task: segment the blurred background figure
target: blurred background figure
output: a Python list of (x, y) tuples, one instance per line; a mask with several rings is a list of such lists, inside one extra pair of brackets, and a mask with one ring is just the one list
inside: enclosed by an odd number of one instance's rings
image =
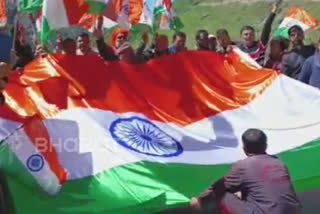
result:
[(185, 33), (183, 32), (176, 32), (173, 36), (173, 44), (169, 49), (169, 54), (175, 54), (182, 51), (186, 51), (187, 49), (186, 44), (186, 40), (187, 38)]
[(208, 36), (208, 43), (209, 41), (208, 46), (209, 50), (214, 51), (216, 51), (217, 45), (217, 39), (215, 35), (211, 34)]
[(77, 53), (77, 46), (75, 40), (71, 39), (72, 38), (68, 38), (64, 40), (63, 43), (63, 54), (70, 55), (76, 55)]
[(282, 64), (282, 59), (285, 52), (288, 48), (288, 46), (289, 42), (285, 39), (281, 37), (276, 37), (271, 40), (269, 46), (270, 46), (269, 53), (270, 51), (269, 56), (264, 67), (272, 69), (280, 72), (283, 69)]
[(82, 34), (78, 36), (77, 41), (77, 55), (98, 55), (97, 52), (93, 51), (91, 47), (89, 35), (86, 33), (82, 33)]
[(210, 50), (209, 47), (209, 34), (207, 30), (200, 29), (202, 30), (198, 30), (195, 37), (196, 42), (196, 46), (197, 50)]

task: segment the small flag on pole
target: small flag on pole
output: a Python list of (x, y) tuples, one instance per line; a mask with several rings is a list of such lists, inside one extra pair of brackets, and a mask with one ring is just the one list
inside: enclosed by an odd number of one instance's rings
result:
[(275, 33), (276, 36), (280, 36), (282, 37), (289, 38), (288, 32), (289, 28), (295, 25), (298, 25), (306, 32), (313, 29), (313, 30), (317, 28), (318, 26), (318, 19), (314, 16), (310, 14), (306, 11), (301, 8), (297, 7), (292, 7), (288, 12), (286, 16), (278, 28)]

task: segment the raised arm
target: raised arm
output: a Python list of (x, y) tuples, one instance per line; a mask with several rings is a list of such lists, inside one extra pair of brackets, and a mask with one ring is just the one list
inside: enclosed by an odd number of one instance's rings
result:
[(93, 33), (96, 37), (97, 38), (96, 42), (98, 50), (100, 55), (104, 60), (111, 61), (117, 61), (119, 60), (118, 56), (116, 56), (113, 50), (110, 46), (106, 44), (103, 38), (102, 30), (100, 29), (95, 29)]
[(264, 25), (261, 35), (260, 39), (262, 43), (262, 44), (266, 46), (269, 40), (272, 26), (272, 24), (275, 18), (276, 14), (278, 10), (278, 6), (275, 4), (274, 4), (270, 14), (269, 15)]

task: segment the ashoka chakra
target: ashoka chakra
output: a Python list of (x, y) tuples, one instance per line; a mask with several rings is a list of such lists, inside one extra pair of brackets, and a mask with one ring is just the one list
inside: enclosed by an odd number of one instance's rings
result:
[(169, 157), (176, 156), (180, 155), (183, 151), (182, 147), (178, 141), (177, 141), (148, 120), (136, 117), (130, 117), (132, 118), (118, 119), (113, 122), (110, 127), (110, 131), (113, 138), (116, 142), (125, 147), (136, 152), (141, 153), (148, 155), (154, 156)]

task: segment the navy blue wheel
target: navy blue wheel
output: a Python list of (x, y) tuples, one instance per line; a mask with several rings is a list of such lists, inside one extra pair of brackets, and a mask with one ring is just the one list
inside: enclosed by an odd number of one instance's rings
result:
[(179, 142), (156, 126), (156, 125), (145, 119), (140, 118), (136, 117), (130, 117), (132, 118), (118, 119), (113, 122), (110, 127), (110, 131), (113, 139), (121, 145), (127, 148), (136, 152), (144, 154), (153, 156), (168, 157), (178, 156), (183, 152), (183, 148)]
[(33, 172), (37, 172), (41, 170), (44, 166), (44, 160), (42, 156), (37, 154), (33, 155), (31, 155), (27, 160), (27, 166), (29, 170)]

